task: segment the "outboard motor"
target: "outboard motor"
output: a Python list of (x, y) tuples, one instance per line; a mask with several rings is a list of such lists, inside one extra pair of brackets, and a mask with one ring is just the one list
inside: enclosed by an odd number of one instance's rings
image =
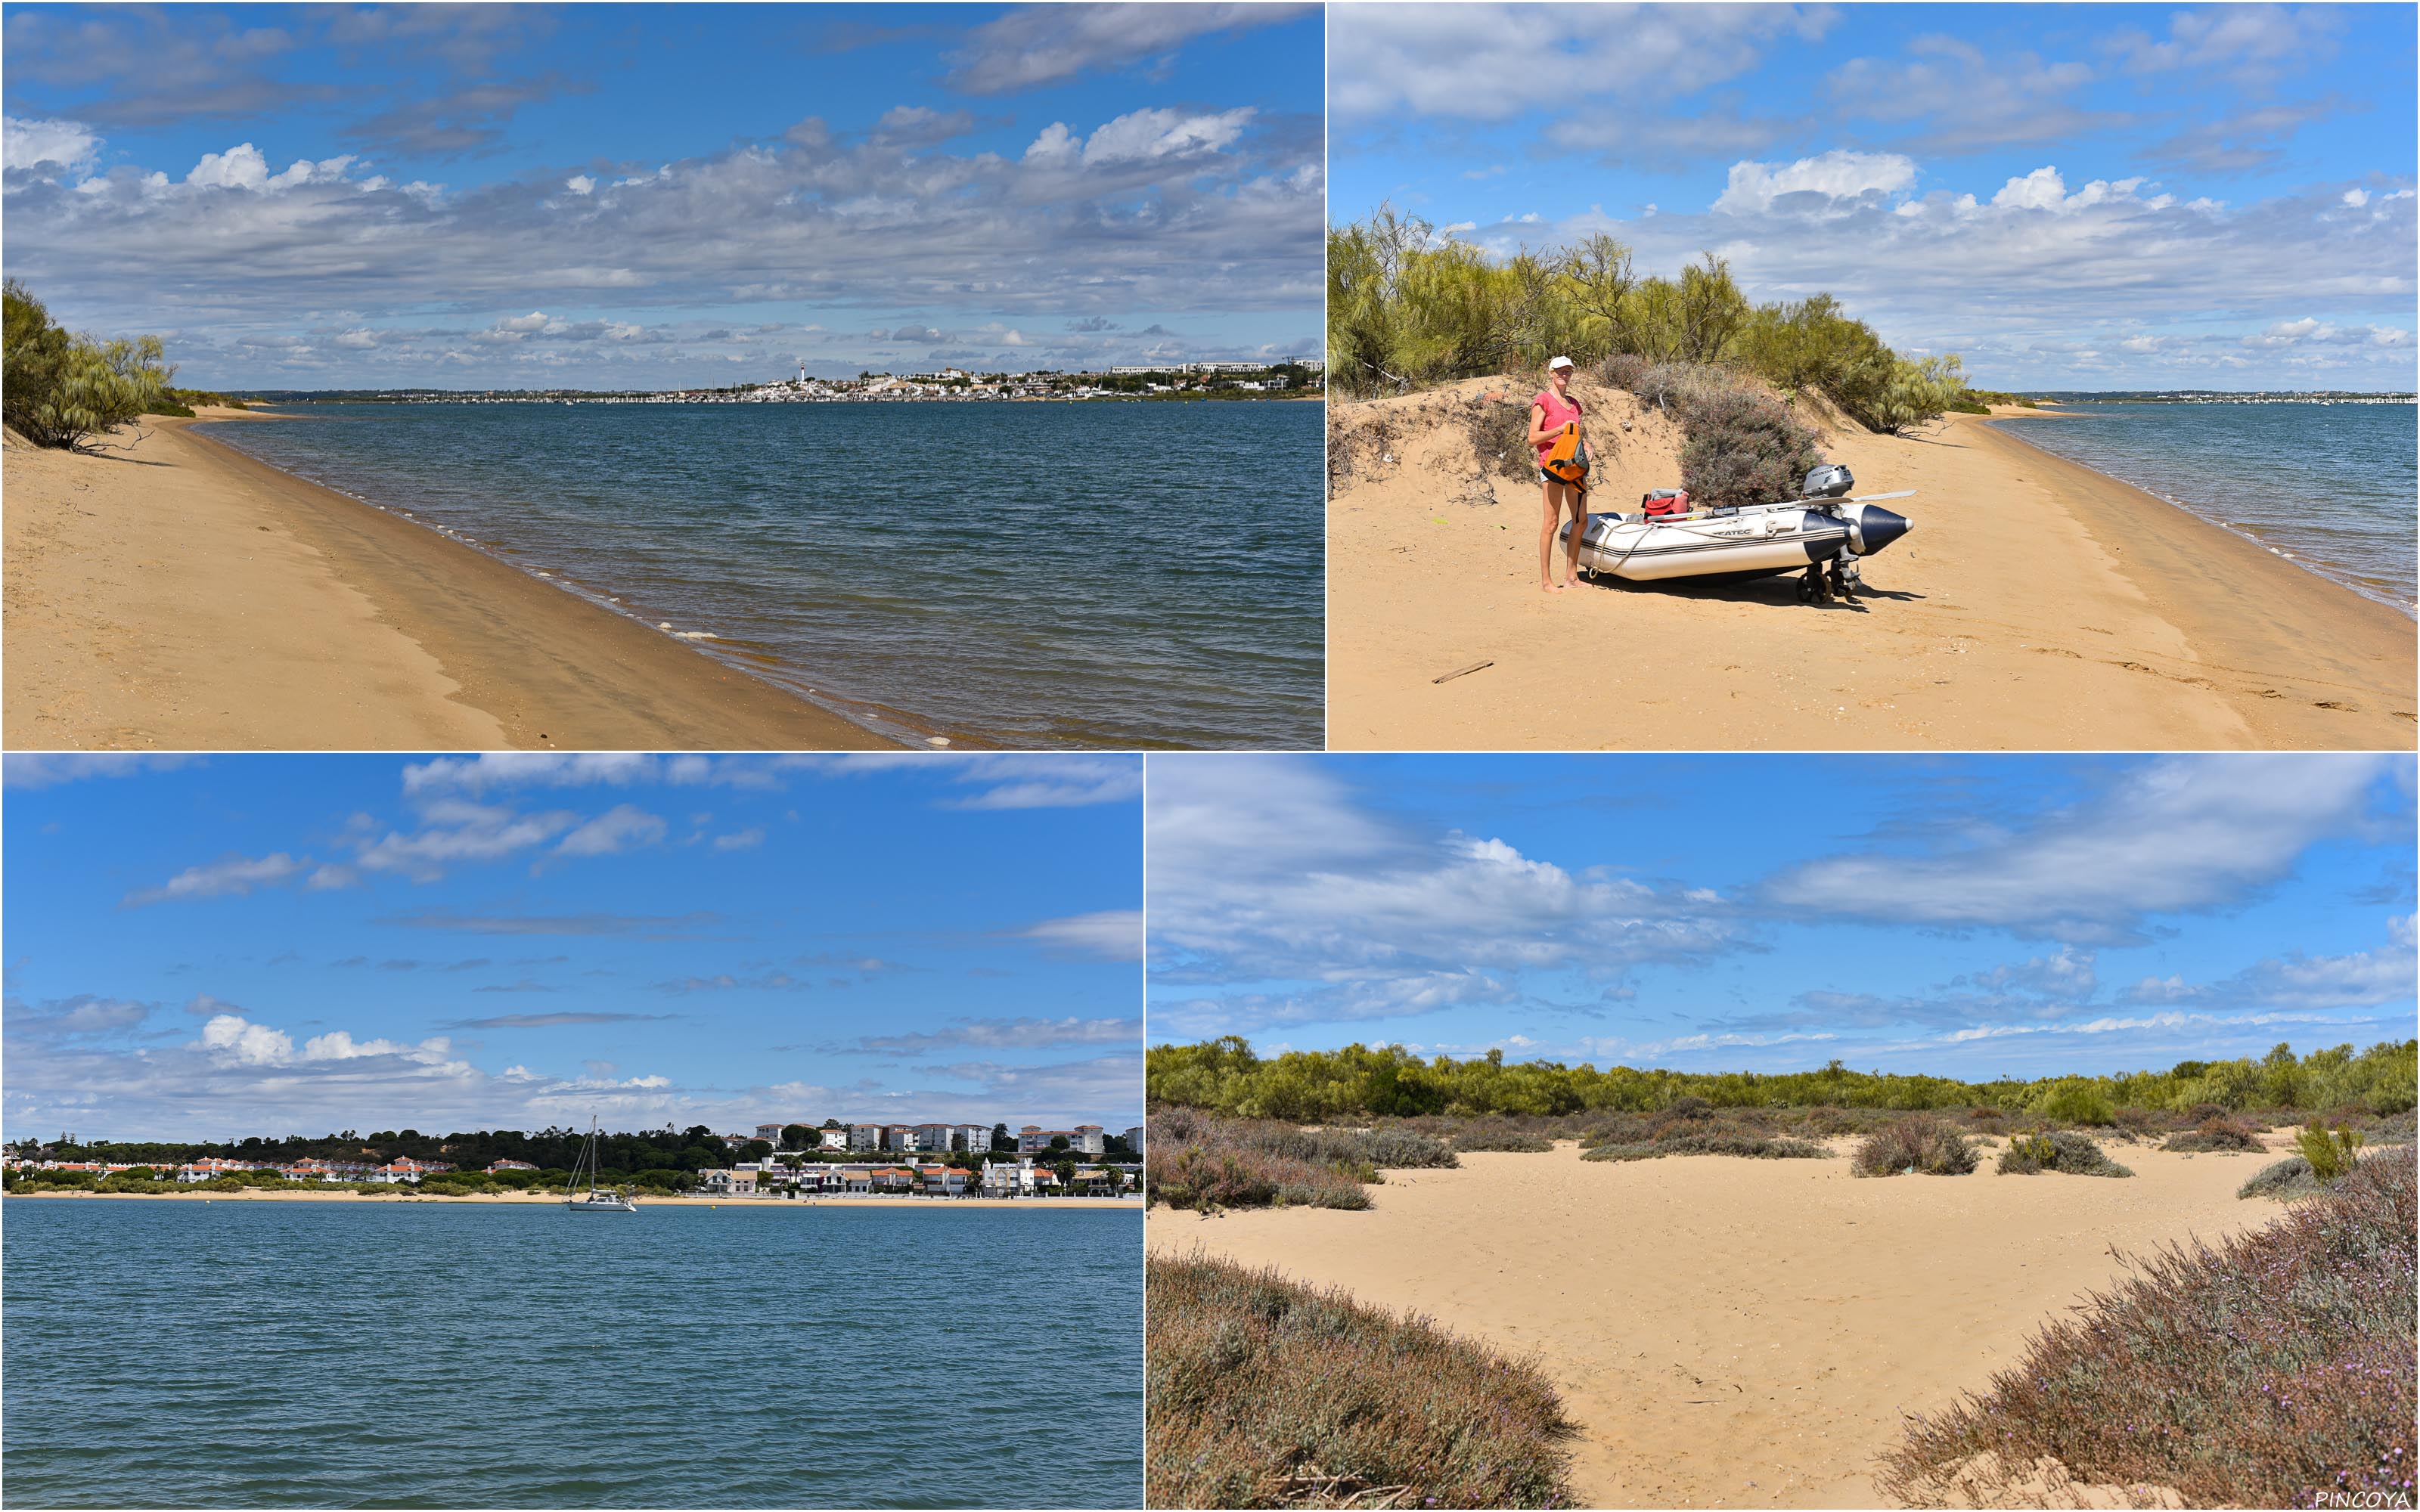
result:
[(1845, 465), (1825, 463), (1811, 470), (1805, 478), (1802, 497), (1807, 499), (1838, 498), (1845, 497), (1854, 485), (1850, 470)]

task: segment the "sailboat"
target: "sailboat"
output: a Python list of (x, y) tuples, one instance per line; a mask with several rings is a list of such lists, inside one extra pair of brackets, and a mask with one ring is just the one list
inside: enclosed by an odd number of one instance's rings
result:
[[(596, 1119), (592, 1116), (592, 1129), (577, 1161), (566, 1189), (565, 1206), (572, 1212), (617, 1212), (633, 1213), (638, 1210), (624, 1188), (600, 1193), (596, 1184), (600, 1162), (598, 1149), (599, 1135)], [(588, 1176), (589, 1187), (584, 1196), (575, 1196), (582, 1171)]]

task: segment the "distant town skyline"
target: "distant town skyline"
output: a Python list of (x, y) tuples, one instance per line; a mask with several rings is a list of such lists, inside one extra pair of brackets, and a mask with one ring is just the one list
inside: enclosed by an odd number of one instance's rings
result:
[(1386, 202), (1491, 254), (1553, 250), (1606, 232), (1635, 247), (1639, 271), (1672, 276), (1705, 251), (1725, 258), (1752, 300), (1787, 301), (1827, 291), (1909, 356), (1958, 351), (1978, 387), (2033, 390), (2413, 390), (2415, 366), (2414, 13), (2411, 7), (2230, 5), (1352, 5), (1330, 11), (1330, 221), (1359, 221)]
[(1052, 6), (168, 8), (10, 7), (5, 16), (7, 265), (74, 329), (163, 334), (186, 383), (206, 388), (671, 388), (874, 370), (1087, 368), (1116, 362), (1264, 359), (1320, 349), (1324, 183), (1321, 16), (1308, 5)]
[(1112, 756), (622, 757), (546, 755), (460, 757), (8, 757), (7, 859), (17, 876), (44, 878), (9, 900), (5, 1134), (201, 1140), (411, 1128), (429, 1134), (562, 1126), (744, 1128), (793, 1111), (861, 1121), (1128, 1126), (1140, 1120), (1140, 759)]

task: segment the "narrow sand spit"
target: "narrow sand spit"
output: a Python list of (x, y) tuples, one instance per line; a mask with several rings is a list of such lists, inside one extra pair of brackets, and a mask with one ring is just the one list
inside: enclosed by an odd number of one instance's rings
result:
[(1898, 1442), (1903, 1414), (1940, 1409), (2016, 1360), (2036, 1326), (2121, 1274), (2119, 1255), (2259, 1226), (2277, 1214), (2275, 1203), (2237, 1200), (2234, 1190), (2271, 1156), (2182, 1155), (2113, 1145), (2136, 1179), (1993, 1176), (1988, 1156), (1975, 1176), (1854, 1179), (1846, 1161), (1675, 1157), (1631, 1163), (1586, 1163), (1566, 1144), (1551, 1154), (1464, 1154), (1462, 1169), (1388, 1173), (1369, 1211), (1252, 1211), (1208, 1218), (1154, 1209), (1147, 1244), (1175, 1253), (1192, 1246), (1348, 1289), (1357, 1301), (1422, 1312), (1461, 1334), (1541, 1359), (1581, 1429), (1574, 1444), (1576, 1505), (1875, 1505), (1874, 1458)]
[[(1852, 467), (1859, 493), (1918, 489), (1900, 504), (1915, 531), (1865, 564), (1870, 594), (1863, 606), (1800, 606), (1789, 578), (1710, 587), (1589, 583), (1548, 596), (1537, 585), (1538, 487), (1481, 473), (1458, 413), (1482, 393), (1524, 397), (1499, 378), (1333, 409), (1331, 431), (1357, 443), (1353, 471), (1337, 482), (1328, 511), (1329, 740), (1332, 748), (2412, 748), (2414, 744), (2414, 623), (2157, 499), (1959, 415), (1917, 440), (1874, 436), (1818, 411), (1825, 455)], [(1601, 437), (1599, 499), (1633, 510), (1647, 488), (1679, 484), (1678, 427), (1629, 395), (1582, 385)], [(1434, 678), (1483, 660), (1495, 665), (1439, 684)]]
[[(814, 749), (890, 746), (861, 727), (436, 532), (256, 462), (171, 420), (146, 420), (132, 451), (94, 457), (8, 444), (5, 461), (5, 737), (9, 749), (483, 748)], [(205, 410), (200, 419), (274, 419)]]

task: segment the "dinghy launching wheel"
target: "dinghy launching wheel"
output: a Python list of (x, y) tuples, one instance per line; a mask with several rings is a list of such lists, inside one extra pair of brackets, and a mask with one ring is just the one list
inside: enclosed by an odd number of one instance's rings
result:
[(1801, 601), (1821, 605), (1829, 603), (1831, 597), (1825, 576), (1825, 563), (1816, 563), (1809, 565), (1800, 584), (1799, 594)]

